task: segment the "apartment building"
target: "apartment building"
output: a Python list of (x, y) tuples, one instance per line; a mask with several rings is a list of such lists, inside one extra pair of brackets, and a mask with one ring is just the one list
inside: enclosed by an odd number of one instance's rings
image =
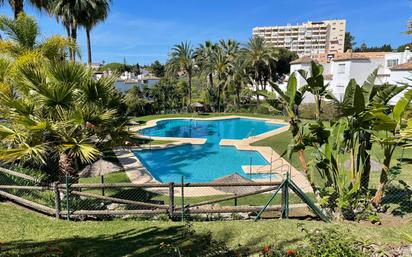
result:
[[(328, 54), (322, 54), (313, 57), (305, 56), (291, 62), (291, 73), (296, 73), (298, 85), (300, 87), (306, 84), (305, 80), (296, 72), (299, 70), (305, 70), (310, 73), (311, 65), (311, 61), (315, 61), (324, 67), (324, 77), (325, 83), (329, 84), (329, 88), (338, 100), (342, 100), (348, 83), (351, 79), (355, 79), (356, 82), (361, 85), (365, 82), (370, 74), (376, 69), (378, 69), (377, 75), (376, 84), (382, 84), (387, 83), (394, 84), (409, 83), (412, 78), (412, 54), (408, 47), (404, 52), (353, 52), (349, 51), (344, 53)], [(314, 97), (309, 94), (305, 97), (304, 102), (314, 102)], [(402, 93), (393, 98), (390, 104), (395, 104), (403, 94)], [(282, 85), (282, 89), (286, 89), (286, 80)]]
[(275, 26), (261, 27), (257, 27), (253, 28), (253, 36), (258, 36), (262, 37), (273, 46), (286, 48), (296, 53), (300, 56), (312, 56), (320, 54), (337, 53), (344, 53), (344, 43), (346, 27), (346, 20), (324, 20), (326, 21), (312, 22), (308, 22), (298, 25)]

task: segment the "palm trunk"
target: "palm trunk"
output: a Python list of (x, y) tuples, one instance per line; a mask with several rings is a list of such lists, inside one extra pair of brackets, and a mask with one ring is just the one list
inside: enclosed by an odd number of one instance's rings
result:
[[(260, 106), (260, 97), (258, 93), (256, 93), (257, 99), (257, 106)], [(256, 91), (259, 91), (260, 89), (260, 81), (257, 81), (256, 86)]]
[[(71, 39), (71, 22), (67, 22), (69, 23), (65, 23), (65, 27), (67, 35), (67, 38), (70, 39)], [(73, 58), (73, 51), (74, 51), (71, 47), (69, 50), (69, 57), (71, 61)]]
[(236, 100), (237, 98), (236, 102), (237, 108), (239, 112), (240, 106), (240, 87), (237, 87), (236, 90)]
[[(77, 42), (77, 25), (76, 21), (73, 21), (72, 19), (71, 28), (71, 37), (74, 43), (76, 44)], [(76, 59), (76, 55), (75, 51), (73, 51), (72, 60), (73, 61), (77, 60)]]
[(188, 90), (189, 100), (189, 104), (187, 105), (191, 106), (192, 100), (192, 75), (191, 71), (188, 71)]
[(22, 12), (23, 12), (24, 7), (24, 3), (23, 0), (15, 0), (13, 1), (14, 5), (13, 4), (14, 12), (14, 18), (17, 19), (19, 14)]
[(73, 167), (73, 162), (71, 158), (65, 153), (60, 153), (59, 155), (59, 159), (58, 163), (59, 167), (59, 171), (60, 175), (67, 175), (74, 176), (76, 173), (74, 168)]
[(190, 72), (188, 76), (188, 80), (189, 92), (189, 105), (193, 104), (192, 103), (192, 73)]
[(218, 113), (220, 113), (220, 102), (221, 90), (221, 86), (219, 82), (218, 89), (218, 95), (217, 99), (218, 103)]
[(91, 47), (90, 33), (90, 29), (88, 28), (86, 28), (87, 43), (88, 57), (88, 64), (90, 67), (92, 62)]
[(208, 74), (210, 86), (212, 88), (214, 88), (213, 74), (211, 73)]

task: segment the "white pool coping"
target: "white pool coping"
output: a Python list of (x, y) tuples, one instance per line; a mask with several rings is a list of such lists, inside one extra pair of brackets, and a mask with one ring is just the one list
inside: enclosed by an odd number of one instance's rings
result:
[[(289, 129), (289, 124), (282, 120), (265, 118), (258, 118), (246, 116), (240, 116), (232, 115), (228, 116), (204, 118), (190, 118), (178, 117), (157, 119), (148, 121), (144, 126), (134, 126), (131, 130), (137, 132), (143, 129), (156, 126), (158, 121), (169, 120), (179, 120), (183, 119), (192, 120), (222, 120), (239, 118), (257, 120), (261, 120), (272, 123), (285, 125), (282, 127), (265, 133), (239, 140), (223, 139), (219, 142), (221, 146), (233, 146), (240, 150), (251, 151), (255, 151), (261, 154), (269, 163), (274, 161), (289, 165), (291, 178), (304, 192), (313, 192), (306, 175), (296, 169), (287, 161), (269, 147), (251, 146), (251, 144), (266, 138), (285, 132)], [(187, 144), (206, 144), (207, 138), (187, 138), (165, 137), (149, 137), (141, 135), (138, 137), (156, 140), (174, 141), (166, 144), (156, 145), (153, 144), (145, 145), (139, 148), (115, 148), (114, 152), (122, 165), (131, 182), (136, 184), (145, 183), (159, 183), (135, 155), (133, 151), (145, 149), (155, 150), (179, 146)], [(278, 169), (275, 173), (281, 175), (270, 181), (281, 181), (283, 177), (287, 172), (287, 168), (281, 168), (280, 173)], [(270, 167), (270, 164), (266, 165), (252, 165), (252, 172), (259, 172), (259, 170), (264, 170)], [(195, 188), (187, 188), (184, 193), (189, 196), (197, 196), (200, 192)], [(227, 194), (213, 188), (208, 188), (207, 195), (220, 194)], [(250, 171), (250, 167), (246, 165), (242, 167), (246, 174)], [(257, 181), (269, 181), (269, 178), (265, 179), (254, 179)], [(273, 165), (276, 169), (279, 165)]]

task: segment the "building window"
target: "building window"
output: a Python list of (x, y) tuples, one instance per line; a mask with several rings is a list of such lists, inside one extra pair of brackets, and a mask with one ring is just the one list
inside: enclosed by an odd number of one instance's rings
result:
[(346, 64), (338, 64), (338, 68), (337, 73), (340, 74), (345, 74), (345, 70)]
[(397, 59), (388, 59), (387, 62), (387, 67), (390, 68), (391, 68), (398, 65), (399, 60)]

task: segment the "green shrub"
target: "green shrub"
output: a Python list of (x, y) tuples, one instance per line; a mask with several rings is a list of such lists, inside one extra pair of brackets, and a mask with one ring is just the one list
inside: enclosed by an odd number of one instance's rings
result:
[[(334, 120), (335, 118), (340, 116), (340, 112), (339, 108), (335, 104), (329, 103), (323, 103), (322, 105), (322, 109), (321, 118), (324, 120)], [(304, 103), (299, 106), (299, 117), (305, 119), (315, 119), (316, 109), (315, 103)]]
[(366, 244), (355, 239), (346, 232), (332, 228), (308, 230), (302, 227), (304, 241), (300, 242), (295, 247), (287, 247), (283, 246), (279, 247), (275, 246), (272, 247), (264, 246), (259, 253), (262, 257), (307, 257), (362, 257), (370, 256), (373, 254), (370, 249)]

